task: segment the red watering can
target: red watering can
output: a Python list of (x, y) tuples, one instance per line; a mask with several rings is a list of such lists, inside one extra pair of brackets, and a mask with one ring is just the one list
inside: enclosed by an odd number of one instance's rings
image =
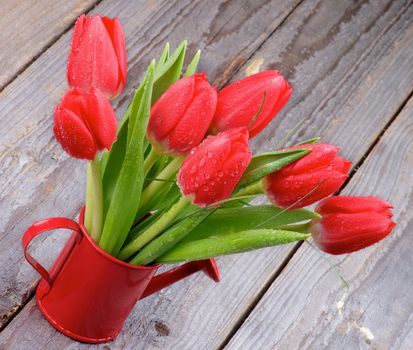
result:
[[(165, 272), (154, 276), (160, 265), (142, 266), (132, 265), (114, 258), (98, 247), (86, 232), (83, 222), (84, 211), (82, 210), (79, 223), (67, 218), (51, 218), (35, 223), (24, 234), (22, 240), (24, 254), (27, 260), (43, 277), (37, 288), (36, 295), (37, 304), (42, 313), (52, 326), (67, 336), (80, 341), (91, 343), (99, 343), (111, 341), (119, 334), (125, 321), (137, 300), (144, 298), (194, 273), (202, 271), (215, 281), (219, 282), (220, 276), (214, 259), (189, 262)], [(63, 228), (74, 231), (49, 272), (26, 251), (31, 240), (43, 232)]]

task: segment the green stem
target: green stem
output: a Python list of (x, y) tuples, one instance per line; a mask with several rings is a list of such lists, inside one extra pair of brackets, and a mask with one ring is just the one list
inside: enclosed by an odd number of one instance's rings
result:
[(182, 210), (189, 204), (189, 200), (185, 197), (182, 196), (176, 203), (155, 222), (148, 228), (127, 245), (121, 250), (118, 256), (119, 259), (124, 260), (129, 258), (137, 252), (149, 242), (160, 234), (164, 229), (168, 227)]
[(247, 196), (252, 195), (256, 195), (263, 194), (263, 190), (262, 181), (260, 180), (242, 189), (232, 196), (235, 197), (233, 198)]
[(93, 189), (92, 219), (92, 223), (91, 236), (93, 240), (97, 243), (99, 243), (100, 237), (102, 232), (103, 210), (103, 197), (102, 180), (100, 170), (100, 160), (98, 154), (92, 161), (88, 162), (90, 165), (91, 178)]
[(142, 193), (139, 207), (144, 207), (151, 198), (159, 191), (165, 186), (166, 180), (169, 180), (176, 172), (178, 170), (184, 159), (180, 157), (176, 157), (157, 175), (157, 179), (151, 182), (145, 189)]
[(153, 147), (152, 147), (149, 154), (148, 155), (145, 159), (144, 164), (144, 172), (145, 176), (148, 174), (151, 169), (153, 165), (157, 160), (159, 158), (159, 154), (155, 151)]
[(87, 164), (87, 173), (86, 178), (87, 176), (86, 185), (86, 190), (85, 217), (84, 221), (85, 227), (88, 233), (91, 234), (92, 230), (93, 207), (93, 189), (92, 170), (92, 166), (90, 161), (88, 161)]

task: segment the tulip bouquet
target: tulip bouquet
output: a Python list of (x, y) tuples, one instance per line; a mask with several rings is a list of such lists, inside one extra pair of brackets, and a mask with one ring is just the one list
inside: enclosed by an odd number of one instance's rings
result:
[[(165, 264), (209, 258), (304, 240), (312, 236), (319, 249), (331, 254), (344, 254), (366, 247), (384, 238), (394, 227), (390, 203), (374, 197), (330, 196), (339, 190), (348, 176), (351, 163), (338, 154), (339, 148), (313, 139), (295, 146), (252, 156), (248, 141), (259, 134), (271, 121), (289, 100), (293, 89), (278, 71), (270, 70), (251, 75), (218, 90), (210, 84), (205, 73), (195, 73), (200, 56), (199, 50), (183, 71), (186, 43), (182, 42), (173, 53), (167, 44), (158, 60), (150, 63), (145, 75), (119, 125), (110, 102), (123, 91), (127, 74), (126, 52), (122, 27), (116, 18), (80, 16), (75, 25), (67, 69), (69, 89), (54, 111), (54, 134), (64, 150), (73, 157), (87, 161), (87, 182), (84, 224), (95, 244), (114, 257), (134, 265)], [(266, 195), (272, 205), (251, 205), (251, 201), (259, 195)], [(314, 212), (303, 208), (320, 201)]]

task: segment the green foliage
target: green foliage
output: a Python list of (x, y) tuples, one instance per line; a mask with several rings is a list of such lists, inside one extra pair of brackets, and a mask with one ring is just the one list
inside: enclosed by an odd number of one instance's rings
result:
[(142, 93), (137, 95), (138, 100), (134, 100), (132, 104), (132, 112), (130, 117), (133, 125), (133, 129), (130, 133), (130, 139), (126, 146), (126, 151), (113, 193), (106, 215), (102, 236), (100, 242), (100, 247), (115, 257), (121, 248), (134, 221), (140, 198), (144, 179), (143, 167), (144, 155), (144, 141), (151, 105), (154, 68), (155, 65), (153, 61), (148, 69), (146, 76), (142, 85)]
[(155, 72), (154, 81), (154, 86), (152, 99), (152, 103), (156, 102), (156, 101), (167, 89), (171, 85), (180, 78), (181, 72), (183, 66), (187, 44), (186, 40), (182, 42), (171, 56), (162, 54), (166, 59), (164, 63), (159, 62)]
[(200, 260), (219, 256), (245, 252), (261, 248), (279, 245), (301, 240), (308, 238), (310, 234), (306, 234), (292, 231), (267, 229), (260, 229), (256, 230), (248, 230), (225, 235), (192, 241), (179, 243), (163, 255), (159, 257), (156, 261), (160, 263), (176, 263), (186, 261)]
[(308, 140), (306, 140), (297, 144), (298, 145), (314, 144), (318, 142), (320, 139), (320, 137), (316, 137)]
[(312, 151), (303, 147), (304, 148), (295, 149), (274, 151), (272, 152), (260, 154), (253, 157), (249, 165), (243, 175), (237, 187), (236, 191), (244, 188), (258, 181), (262, 178), (271, 173), (278, 170), (287, 165), (301, 158)]
[(186, 70), (184, 74), (186, 76), (190, 76), (196, 73), (197, 65), (198, 65), (201, 54), (201, 50), (198, 50), (191, 61)]
[(319, 218), (318, 214), (312, 211), (304, 209), (287, 210), (275, 207), (271, 205), (263, 205), (259, 206), (255, 206), (232, 208), (226, 208), (217, 210), (193, 230), (183, 241), (190, 241), (202, 239), (214, 236), (231, 234), (236, 232), (250, 230), (259, 227), (263, 229), (275, 229), (280, 226), (284, 226), (310, 220), (315, 218)]

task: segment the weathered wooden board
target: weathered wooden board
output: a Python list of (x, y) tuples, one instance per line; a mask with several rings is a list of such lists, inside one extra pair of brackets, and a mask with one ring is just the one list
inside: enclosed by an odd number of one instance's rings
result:
[(365, 250), (347, 256), (329, 257), (332, 263), (336, 264), (349, 282), (349, 289), (345, 288), (340, 280), (320, 253), (307, 244), (303, 245), (262, 299), (225, 349), (380, 349), (409, 350), (413, 348), (413, 300), (412, 296), (413, 266), (412, 242), (413, 218), (411, 207), (413, 203), (413, 143), (413, 98), (412, 98), (346, 187), (343, 194), (350, 195), (377, 195), (390, 201), (394, 206), (394, 219), (398, 225), (395, 231), (385, 240)]
[[(2, 92), (0, 110), (0, 172), (1, 176), (0, 223), (0, 266), (8, 266), (0, 271), (0, 324), (6, 322), (31, 296), (38, 277), (23, 259), (20, 246), (20, 238), (25, 229), (35, 221), (48, 216), (62, 216), (74, 217), (82, 204), (84, 188), (84, 163), (67, 158), (54, 139), (52, 132), (52, 111), (65, 89), (65, 67), (71, 32), (60, 39)], [(161, 1), (146, 1), (134, 2), (126, 1), (104, 1), (92, 12), (119, 17), (126, 33), (129, 64), (129, 79), (125, 94), (117, 100), (118, 111), (125, 110), (128, 100), (151, 58), (159, 54), (165, 41), (170, 40), (174, 46), (185, 37), (189, 40), (190, 54), (194, 54), (198, 44), (205, 50), (203, 67), (215, 67), (210, 77), (215, 78), (224, 71), (228, 74), (249, 58), (262, 42), (293, 9), (297, 2), (253, 1), (249, 2)], [(37, 255), (50, 262), (56, 254), (58, 237), (54, 234), (49, 240), (51, 244), (37, 248)], [(227, 67), (228, 62), (236, 62)]]
[[(409, 2), (378, 2), (373, 4), (358, 2), (319, 2), (305, 1), (295, 11), (239, 73), (254, 70), (265, 56), (263, 69), (277, 64), (293, 83), (296, 89), (296, 95), (286, 112), (280, 115), (281, 125), (274, 124), (255, 144), (257, 148), (266, 149), (280, 140), (280, 136), (296, 123), (295, 115), (310, 116), (313, 124), (306, 134), (296, 136), (301, 139), (320, 130), (326, 139), (348, 147), (345, 154), (356, 161), (360, 159), (386, 124), (396, 113), (398, 108), (410, 93), (413, 81), (413, 74), (410, 63), (413, 57), (412, 15)], [(260, 296), (263, 286), (272, 281), (280, 265), (290, 251), (287, 247), (220, 259), (223, 281), (218, 285), (214, 285), (204, 277), (197, 276), (140, 303), (129, 319), (122, 334), (117, 341), (109, 345), (112, 349), (131, 348), (201, 348), (208, 349), (220, 347)], [(2, 340), (12, 348), (23, 348), (36, 343), (39, 349), (54, 345), (60, 348), (81, 347), (53, 331), (41, 317), (31, 301), (3, 332)], [(360, 145), (352, 136), (365, 140)], [(294, 58), (296, 66), (290, 64)], [(341, 132), (344, 127), (348, 133)]]
[(28, 65), (51, 44), (61, 36), (62, 32), (70, 28), (77, 16), (84, 12), (89, 10), (98, 0), (83, 0), (67, 1), (63, 0), (55, 1), (46, 0), (26, 1), (0, 0), (0, 65), (0, 90)]

